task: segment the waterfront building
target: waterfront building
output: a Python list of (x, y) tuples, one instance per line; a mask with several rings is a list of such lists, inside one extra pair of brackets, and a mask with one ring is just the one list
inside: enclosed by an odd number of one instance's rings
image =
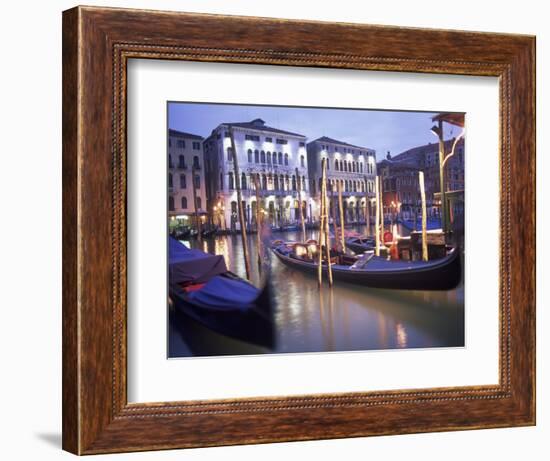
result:
[[(244, 212), (247, 226), (255, 227), (256, 217), (256, 191), (254, 185), (255, 176), (259, 175), (260, 208), (272, 226), (281, 226), (298, 223), (300, 219), (300, 203), (302, 204), (305, 218), (309, 220), (308, 199), (306, 136), (268, 126), (264, 120), (258, 118), (248, 122), (231, 122), (223, 123), (216, 127), (204, 142), (207, 176), (207, 193), (208, 209), (213, 223), (225, 229), (237, 230), (239, 226), (236, 186), (240, 186)], [(230, 128), (233, 132), (239, 173), (239, 177), (235, 177), (233, 157), (230, 134)]]
[(197, 212), (204, 221), (206, 212), (206, 196), (203, 145), (204, 137), (172, 129), (169, 129), (168, 144), (168, 210), (169, 216), (185, 225), (192, 225), (195, 208), (193, 186), (195, 187), (196, 203)]
[(378, 172), (381, 178), (382, 190), (382, 201), (384, 216), (387, 218), (394, 219), (399, 215), (405, 218), (413, 218), (421, 205), (418, 173), (420, 170), (418, 165), (414, 162), (405, 160), (397, 161), (392, 160), (388, 153), (388, 157), (377, 164)]
[[(376, 155), (375, 150), (350, 144), (346, 142), (324, 136), (307, 144), (309, 186), (313, 204), (312, 214), (317, 221), (319, 217), (318, 207), (322, 174), (321, 163), (323, 158), (327, 158), (327, 184), (329, 196), (337, 197), (337, 185), (339, 181), (342, 187), (344, 215), (345, 222), (360, 222), (365, 220), (366, 201), (375, 197), (375, 180), (377, 172), (376, 165)], [(371, 215), (374, 207), (370, 207)]]
[[(395, 213), (395, 205), (399, 208), (402, 215), (409, 218), (420, 210), (420, 192), (418, 184), (418, 171), (424, 171), (426, 200), (429, 216), (438, 216), (440, 211), (439, 143), (430, 143), (425, 145), (414, 147), (392, 157), (389, 153), (385, 159), (378, 163), (378, 168), (382, 177), (383, 201), (385, 215)], [(464, 152), (464, 141), (462, 137), (458, 142), (453, 156), (449, 158), (444, 168), (446, 190), (449, 194), (448, 199), (452, 201), (450, 209), (452, 217), (464, 214), (464, 175), (465, 171)], [(450, 153), (454, 140), (445, 140), (445, 152)]]

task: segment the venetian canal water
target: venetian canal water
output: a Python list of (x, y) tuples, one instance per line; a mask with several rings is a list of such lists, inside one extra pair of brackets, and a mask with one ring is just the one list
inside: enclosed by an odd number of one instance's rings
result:
[[(276, 344), (273, 350), (263, 349), (214, 333), (186, 318), (182, 318), (171, 310), (169, 324), (169, 357), (315, 352), (396, 349), (405, 348), (458, 347), (464, 346), (464, 286), (462, 281), (456, 289), (445, 291), (418, 291), (374, 289), (337, 281), (331, 290), (326, 282), (320, 290), (316, 278), (285, 266), (267, 250), (266, 255), (271, 270), (270, 275), (275, 292), (275, 304)], [(224, 256), (228, 269), (245, 278), (245, 272), (240, 235), (229, 235), (201, 241), (195, 240), (183, 243), (194, 248)], [(294, 240), (300, 239), (299, 232), (273, 233), (273, 239)], [(248, 238), (251, 261), (257, 261), (256, 236), (251, 234)], [(256, 266), (252, 264), (254, 272), (252, 282), (258, 286), (260, 282)], [(400, 235), (407, 235), (408, 231), (399, 225), (397, 229)], [(316, 238), (318, 231), (308, 231), (308, 238)], [(356, 231), (363, 232), (363, 228), (355, 228)]]

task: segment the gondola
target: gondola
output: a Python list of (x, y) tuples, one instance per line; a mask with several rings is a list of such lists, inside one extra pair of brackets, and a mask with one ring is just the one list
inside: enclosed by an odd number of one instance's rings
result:
[(346, 247), (352, 251), (357, 254), (361, 254), (367, 251), (373, 250), (375, 247), (375, 239), (371, 237), (348, 237), (345, 239)]
[(202, 229), (201, 234), (203, 238), (210, 238), (216, 236), (217, 232), (217, 228), (212, 228), (208, 229)]
[[(342, 255), (331, 249), (331, 264), (333, 279), (373, 288), (405, 289), (412, 290), (448, 290), (454, 288), (461, 282), (461, 266), (458, 248), (449, 248), (445, 257), (424, 262), (420, 261), (388, 260), (387, 258), (374, 256), (371, 251), (359, 256)], [(303, 243), (275, 241), (272, 245), (272, 251), (282, 263), (292, 268), (316, 275), (318, 270), (317, 253), (319, 246), (313, 242)], [(323, 273), (327, 274), (327, 265), (325, 260), (322, 267)]]
[[(421, 219), (414, 220), (409, 218), (410, 219), (400, 219), (399, 221), (402, 225), (404, 227), (410, 231), (416, 231), (421, 229), (422, 222)], [(437, 218), (431, 218), (427, 220), (427, 230), (429, 231), (439, 229), (441, 228), (441, 221)]]
[(268, 284), (261, 290), (227, 270), (223, 256), (206, 253), (196, 249), (190, 249), (178, 241), (169, 237), (169, 297), (175, 309), (217, 332), (239, 340), (265, 347), (272, 348), (274, 344), (274, 335), (273, 316)]

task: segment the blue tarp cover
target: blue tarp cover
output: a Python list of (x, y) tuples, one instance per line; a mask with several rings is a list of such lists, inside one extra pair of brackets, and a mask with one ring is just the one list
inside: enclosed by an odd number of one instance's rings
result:
[(226, 277), (219, 276), (215, 276), (201, 289), (190, 294), (190, 299), (196, 302), (213, 307), (223, 309), (245, 309), (253, 306), (255, 301), (259, 294), (259, 290), (252, 285), (244, 281), (230, 279)]
[(223, 256), (219, 255), (212, 255), (196, 249), (190, 249), (180, 242), (172, 237), (169, 237), (169, 279), (170, 283), (178, 283), (189, 282), (202, 283), (210, 280), (213, 276), (227, 272), (227, 270)]

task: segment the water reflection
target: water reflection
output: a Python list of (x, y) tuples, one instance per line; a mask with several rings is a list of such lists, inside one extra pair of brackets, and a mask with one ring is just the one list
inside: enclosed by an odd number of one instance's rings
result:
[[(448, 291), (411, 291), (368, 288), (337, 281), (331, 289), (326, 283), (320, 290), (316, 278), (285, 266), (267, 250), (263, 256), (265, 264), (270, 268), (269, 276), (275, 292), (276, 347), (270, 351), (242, 344), (236, 346), (233, 341), (224, 337), (216, 338), (216, 347), (195, 344), (192, 351), (185, 347), (187, 334), (193, 336), (193, 342), (197, 343), (197, 333), (182, 332), (186, 327), (178, 327), (179, 341), (170, 340), (170, 356), (235, 354), (280, 353), (367, 350), (406, 348), (455, 347), (464, 346), (464, 287), (462, 283), (456, 288)], [(229, 269), (242, 277), (246, 276), (240, 236), (219, 236), (214, 239), (186, 242), (190, 246), (197, 247), (209, 252), (223, 255)], [(261, 279), (257, 264), (256, 235), (250, 235), (248, 241), (253, 283), (259, 286)], [(300, 237), (298, 232), (276, 233), (273, 237), (293, 241)], [(406, 236), (407, 230), (398, 225), (394, 231)], [(316, 238), (316, 231), (308, 231), (308, 238)]]

